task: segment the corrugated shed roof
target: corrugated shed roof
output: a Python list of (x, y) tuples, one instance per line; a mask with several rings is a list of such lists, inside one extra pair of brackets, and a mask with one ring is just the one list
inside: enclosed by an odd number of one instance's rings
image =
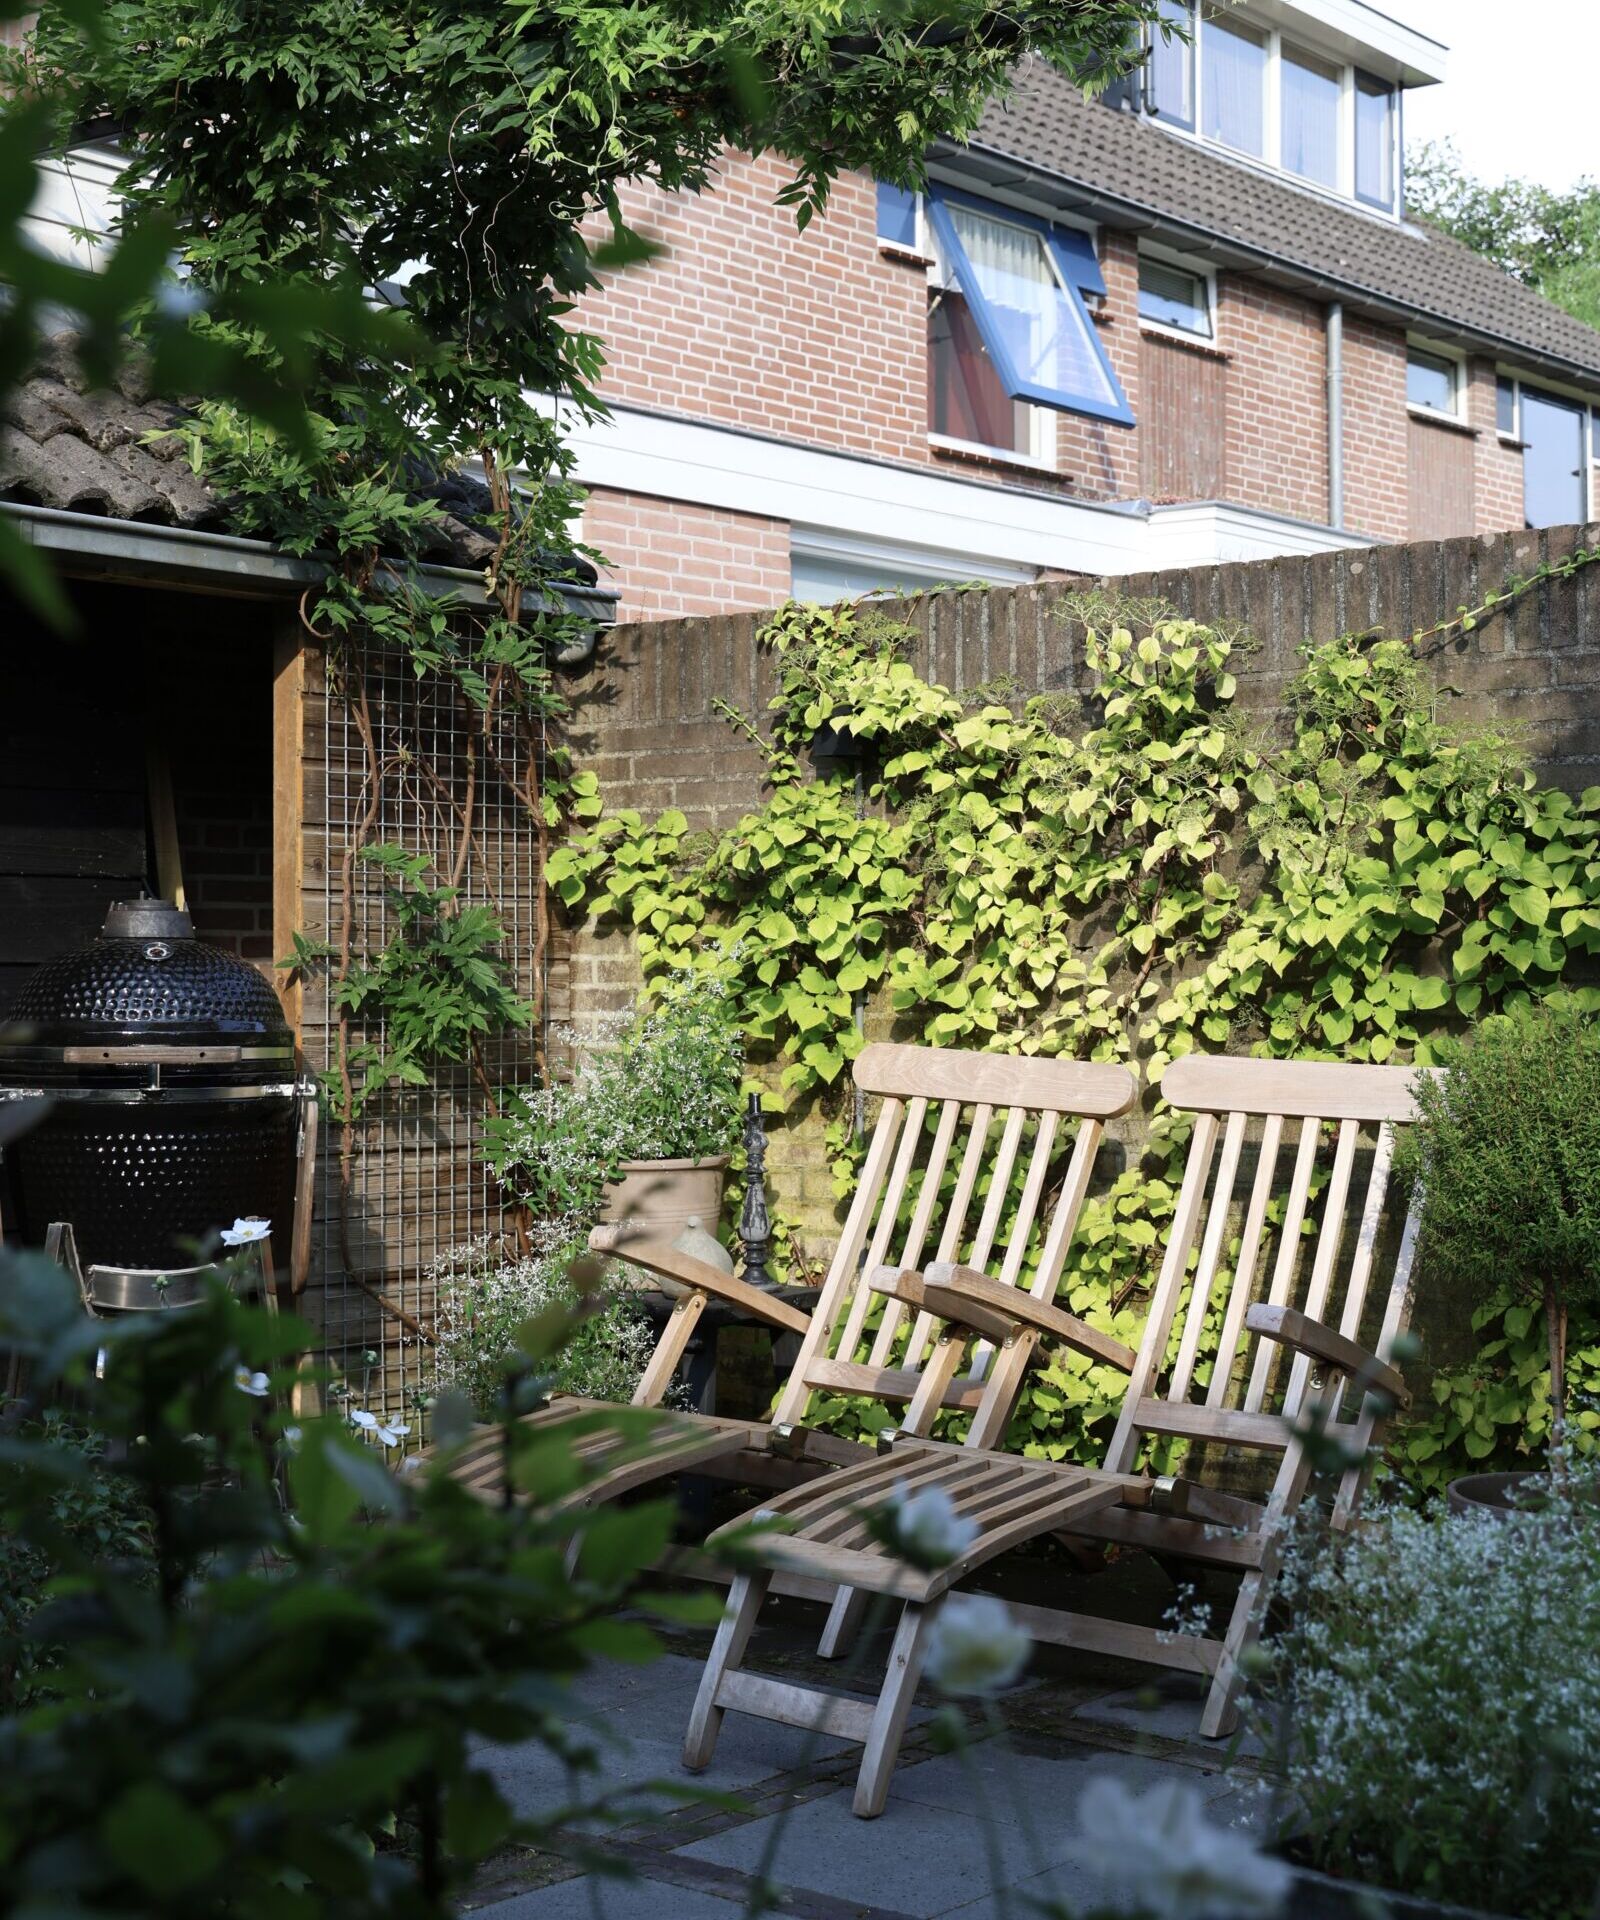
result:
[(1084, 99), (1077, 86), (1039, 60), (1028, 60), (1019, 70), (1011, 99), (991, 106), (971, 144), (1015, 159), (1162, 224), (1280, 263), (1300, 278), (1327, 283), (1329, 292), (1408, 313), (1422, 330), (1502, 343), (1506, 358), (1558, 361), (1577, 378), (1600, 375), (1600, 334), (1441, 232), (1413, 223), (1400, 224), (1338, 205), (1153, 125), (1137, 115)]

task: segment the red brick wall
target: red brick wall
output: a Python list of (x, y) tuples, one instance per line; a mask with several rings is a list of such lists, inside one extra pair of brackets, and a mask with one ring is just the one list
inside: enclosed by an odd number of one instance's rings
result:
[(580, 306), (572, 323), (600, 334), (609, 360), (601, 389), (608, 400), (734, 425), (815, 445), (927, 462), (925, 385), (926, 275), (923, 266), (881, 253), (876, 240), (876, 187), (864, 175), (844, 174), (833, 189), (826, 214), (798, 233), (793, 209), (774, 206), (775, 195), (793, 175), (782, 161), (731, 154), (705, 193), (668, 195), (641, 185), (623, 190), (624, 217), (666, 251), (647, 266), (623, 270)]
[(591, 491), (583, 509), (582, 538), (614, 563), (602, 574), (606, 584), (617, 587), (622, 595), (617, 611), (618, 620), (667, 618), (772, 607), (788, 597), (791, 577), (788, 522), (626, 492), (598, 489)]
[(1423, 540), (1448, 538), (1473, 519), (1476, 437), (1472, 430), (1409, 416), (1407, 422), (1409, 514), (1409, 538)]
[(1324, 522), (1328, 512), (1328, 460), (1325, 317), (1320, 305), (1241, 277), (1228, 275), (1219, 277), (1218, 341), (1228, 353), (1227, 500)]
[(1496, 380), (1492, 364), (1484, 359), (1470, 362), (1468, 393), (1468, 417), (1477, 434), (1474, 449), (1474, 495), (1475, 531), (1483, 533), (1522, 529), (1525, 518), (1522, 453), (1518, 444), (1500, 439), (1496, 422)]
[(1228, 430), (1228, 361), (1222, 353), (1184, 344), (1152, 333), (1141, 342), (1141, 493), (1153, 503), (1222, 497), (1226, 489)]
[[(601, 335), (609, 358), (601, 392), (618, 405), (635, 405), (821, 448), (1026, 484), (1097, 500), (1215, 498), (1320, 522), (1328, 517), (1325, 306), (1237, 273), (1218, 276), (1218, 356), (1214, 361), (1140, 333), (1136, 237), (1102, 228), (1098, 241), (1108, 295), (1095, 324), (1139, 424), (1132, 430), (1063, 413), (1054, 422), (1058, 477), (929, 445), (926, 417), (926, 276), (923, 263), (878, 247), (874, 183), (850, 174), (838, 181), (827, 212), (801, 234), (774, 197), (790, 175), (781, 161), (730, 154), (705, 194), (668, 195), (640, 186), (625, 193), (628, 218), (667, 250), (657, 261), (615, 275), (574, 317)], [(1493, 366), (1473, 363), (1467, 462), (1416, 437), (1407, 426), (1404, 333), (1350, 314), (1344, 335), (1345, 524), (1374, 538), (1440, 537), (1521, 527), (1521, 455), (1495, 435)], [(619, 493), (596, 493), (585, 516), (585, 536), (615, 560), (625, 620), (768, 605), (788, 590), (787, 528), (778, 521)]]
[(1404, 335), (1349, 315), (1345, 324), (1343, 390), (1345, 522), (1350, 529), (1383, 538), (1404, 539), (1408, 523), (1408, 451), (1406, 429), (1405, 374), (1406, 351)]

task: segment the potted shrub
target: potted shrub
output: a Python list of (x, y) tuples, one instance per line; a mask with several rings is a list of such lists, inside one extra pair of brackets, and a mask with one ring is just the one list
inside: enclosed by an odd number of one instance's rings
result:
[[(1542, 1005), (1491, 1017), (1444, 1055), (1444, 1072), (1418, 1080), (1419, 1123), (1402, 1137), (1399, 1163), (1422, 1184), (1417, 1271), (1472, 1294), (1477, 1305), (1507, 1293), (1544, 1314), (1550, 1366), (1550, 1447), (1558, 1473), (1565, 1449), (1567, 1328), (1572, 1307), (1600, 1303), (1600, 1026), (1568, 1006)], [(1452, 1484), (1451, 1504), (1513, 1505), (1525, 1475), (1483, 1474)]]
[(679, 975), (657, 998), (643, 1002), (589, 1043), (568, 1034), (579, 1050), (572, 1080), (520, 1096), (490, 1130), (490, 1156), (504, 1188), (540, 1220), (568, 1220), (579, 1237), (598, 1219), (647, 1222), (651, 1237), (672, 1241), (693, 1217), (714, 1234), (720, 1217), (722, 1187), (741, 1124), (742, 1035), (723, 983), (704, 975)]

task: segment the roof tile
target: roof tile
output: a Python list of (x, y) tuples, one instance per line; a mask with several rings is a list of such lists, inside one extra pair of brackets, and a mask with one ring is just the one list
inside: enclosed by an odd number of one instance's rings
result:
[(1183, 228), (1269, 256), (1299, 274), (1331, 283), (1330, 290), (1406, 310), (1424, 330), (1463, 333), (1503, 343), (1508, 357), (1515, 360), (1518, 350), (1563, 362), (1576, 376), (1600, 374), (1600, 334), (1438, 230), (1363, 213), (1277, 179), (1132, 114), (1084, 98), (1073, 81), (1032, 58), (1019, 68), (1011, 99), (990, 106), (971, 145), (1024, 161), (1061, 179)]

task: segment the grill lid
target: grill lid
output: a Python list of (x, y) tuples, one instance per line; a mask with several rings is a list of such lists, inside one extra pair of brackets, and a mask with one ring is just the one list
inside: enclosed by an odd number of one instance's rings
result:
[(245, 961), (196, 940), (190, 915), (165, 900), (140, 899), (113, 904), (98, 939), (85, 949), (41, 965), (22, 990), (0, 1030), (0, 1070), (20, 1053), (37, 1060), (39, 1049), (148, 1044), (197, 1046), (224, 1040), (237, 1046), (292, 1053), (292, 1039), (276, 994), (261, 973)]

